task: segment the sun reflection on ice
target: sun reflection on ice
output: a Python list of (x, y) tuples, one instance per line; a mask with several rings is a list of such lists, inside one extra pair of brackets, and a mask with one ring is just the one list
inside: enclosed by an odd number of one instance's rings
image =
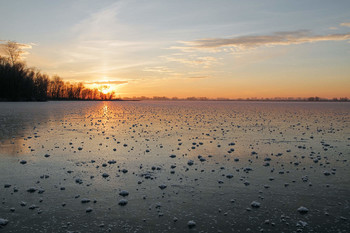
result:
[(104, 103), (103, 110), (103, 116), (107, 116), (108, 118), (108, 107), (106, 103)]

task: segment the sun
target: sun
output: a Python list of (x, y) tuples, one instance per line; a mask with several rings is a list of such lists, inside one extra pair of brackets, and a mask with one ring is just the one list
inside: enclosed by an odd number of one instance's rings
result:
[(104, 94), (107, 94), (111, 92), (111, 86), (109, 85), (101, 85), (99, 88), (100, 92)]
[(101, 91), (104, 95), (105, 94), (109, 93), (109, 90), (108, 89), (104, 89)]

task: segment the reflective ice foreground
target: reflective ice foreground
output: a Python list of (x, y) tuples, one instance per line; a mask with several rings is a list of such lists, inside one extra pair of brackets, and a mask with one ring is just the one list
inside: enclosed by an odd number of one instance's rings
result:
[(49, 102), (45, 103), (0, 103), (0, 232), (199, 232), (300, 232), (350, 232), (350, 170), (349, 166), (350, 148), (350, 103), (191, 102)]

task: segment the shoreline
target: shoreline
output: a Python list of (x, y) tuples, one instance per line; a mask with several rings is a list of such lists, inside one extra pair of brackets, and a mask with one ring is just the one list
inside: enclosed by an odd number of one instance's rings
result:
[(159, 102), (289, 102), (316, 103), (343, 103), (350, 102), (350, 100), (320, 100), (316, 101), (306, 100), (256, 100), (249, 100), (245, 99), (241, 100), (236, 99), (222, 100), (211, 99), (203, 100), (194, 100), (180, 99), (174, 100), (170, 99), (166, 100), (142, 99), (127, 99), (105, 100), (84, 100), (80, 99), (76, 100), (63, 99), (59, 100), (0, 100), (0, 103), (17, 102), (59, 102), (63, 101), (70, 102), (95, 102), (93, 101), (100, 102), (132, 102), (147, 101), (154, 102), (152, 101)]

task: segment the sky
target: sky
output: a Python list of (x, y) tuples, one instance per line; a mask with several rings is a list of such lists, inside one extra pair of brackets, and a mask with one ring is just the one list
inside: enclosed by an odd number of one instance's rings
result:
[(75, 82), (83, 82), (90, 87), (98, 87), (106, 84), (121, 97), (145, 96), (149, 97), (156, 96), (178, 97), (241, 98), (302, 97), (317, 96), (328, 98), (339, 97), (350, 97), (350, 0), (305, 0), (301, 1), (289, 0), (251, 0), (247, 1), (225, 0), (208, 1), (204, 0), (123, 0), (119, 1), (105, 0), (62, 0), (58, 1), (36, 0), (0, 0), (0, 39), (3, 43), (9, 39), (27, 45), (24, 60), (30, 66), (36, 67), (50, 75), (58, 75), (66, 81)]

